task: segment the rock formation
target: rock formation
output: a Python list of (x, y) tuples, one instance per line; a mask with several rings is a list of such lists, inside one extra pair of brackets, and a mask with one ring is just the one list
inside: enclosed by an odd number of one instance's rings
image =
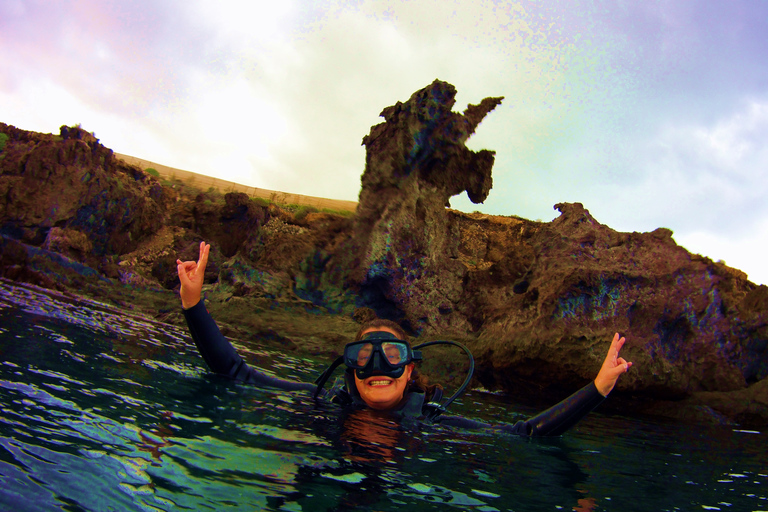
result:
[(167, 195), (160, 183), (138, 169), (127, 165), (114, 158), (112, 151), (102, 146), (93, 135), (79, 128), (62, 127), (60, 136), (36, 134), (1, 125), (0, 130), (9, 137), (0, 162), (0, 232), (35, 246), (43, 244), (92, 263), (102, 257), (132, 251), (143, 238), (151, 235), (162, 225)]
[(479, 377), (487, 386), (527, 392), (526, 381), (545, 382), (554, 388), (575, 386), (590, 379), (599, 369), (608, 341), (616, 330), (628, 338), (623, 354), (637, 365), (619, 381), (618, 389), (668, 399), (681, 399), (694, 393), (712, 391), (727, 392), (741, 389), (768, 376), (766, 349), (768, 312), (758, 297), (766, 287), (756, 287), (739, 271), (691, 253), (676, 245), (669, 230), (662, 228), (650, 233), (619, 233), (597, 222), (580, 203), (555, 205), (562, 215), (549, 224), (518, 220), (519, 235), (508, 236), (507, 252), (485, 269), (472, 270), (466, 282), (463, 313), (468, 315), (479, 336), (474, 348), (481, 369)]
[(493, 151), (473, 152), (464, 145), (483, 118), (501, 102), (503, 98), (486, 98), (478, 105), (470, 105), (463, 114), (453, 113), (456, 91), (452, 85), (437, 80), (413, 94), (407, 102), (385, 108), (381, 114), (385, 122), (375, 126), (363, 140), (367, 154), (354, 229), (354, 260), (347, 265), (352, 268), (351, 283), (358, 291), (357, 304), (398, 319), (414, 333), (426, 329), (465, 329), (463, 318), (450, 315), (461, 297), (462, 282), (467, 269), (458, 261), (458, 237), (446, 210), (450, 197), (466, 191), (473, 202), (480, 203), (486, 199), (492, 184), (491, 174), (494, 158)]
[[(492, 151), (472, 152), (464, 145), (481, 121), (502, 99), (488, 98), (460, 114), (453, 112), (455, 88), (437, 80), (405, 101), (383, 109), (384, 120), (363, 139), (367, 152), (357, 213), (351, 218), (331, 213), (299, 214), (237, 194), (198, 190), (180, 182), (163, 182), (115, 159), (92, 135), (78, 128), (62, 128), (60, 136), (36, 134), (0, 125), (0, 275), (58, 289), (80, 290), (84, 278), (100, 286), (127, 284), (170, 289), (176, 287), (175, 258), (195, 259), (201, 238), (214, 245), (206, 275), (210, 304), (221, 304), (220, 315), (237, 302), (244, 315), (256, 310), (306, 311), (357, 319), (376, 314), (399, 321), (414, 334), (455, 338), (470, 346), (477, 360), (477, 381), (489, 389), (503, 389), (519, 400), (535, 397), (551, 402), (589, 381), (596, 375), (614, 331), (628, 338), (623, 354), (636, 365), (620, 379), (616, 392), (625, 396), (611, 405), (678, 417), (768, 425), (768, 287), (754, 285), (740, 271), (677, 247), (669, 230), (661, 228), (649, 233), (621, 233), (601, 224), (579, 203), (554, 205), (562, 214), (549, 224), (520, 218), (461, 213), (445, 208), (451, 197), (466, 190), (471, 200), (481, 203), (491, 190)], [(303, 340), (316, 353), (333, 350), (346, 335), (335, 332), (322, 350), (317, 339)], [(290, 321), (273, 336), (285, 340)]]

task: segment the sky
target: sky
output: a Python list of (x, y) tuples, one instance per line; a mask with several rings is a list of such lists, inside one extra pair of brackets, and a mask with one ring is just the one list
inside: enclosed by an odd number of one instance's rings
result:
[(394, 2), (365, 0), (332, 1), (64, 0), (0, 0), (0, 122), (36, 132), (58, 133), (60, 125), (80, 124), (116, 152), (264, 189), (356, 201), (366, 157), (362, 139), (381, 119), (378, 113), (439, 78), (458, 88), (456, 112), (489, 96), (505, 96), (504, 103), (486, 117), (467, 146), (496, 151), (492, 191), (484, 204), (472, 204), (464, 194), (450, 200), (455, 209), (549, 221), (558, 216), (554, 203), (582, 202), (598, 222), (626, 232), (671, 228), (676, 242), (685, 248), (744, 271), (756, 284), (768, 284), (768, 268), (764, 263), (768, 237), (768, 3), (763, 0), (520, 1), (420, 0)]

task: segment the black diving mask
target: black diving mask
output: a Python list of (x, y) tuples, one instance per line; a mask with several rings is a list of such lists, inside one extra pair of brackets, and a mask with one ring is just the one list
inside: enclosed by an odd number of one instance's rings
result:
[(377, 331), (368, 334), (362, 340), (349, 343), (345, 346), (343, 359), (346, 366), (354, 370), (357, 377), (362, 380), (374, 375), (380, 375), (396, 379), (402, 376), (406, 365), (414, 361), (421, 360), (421, 352), (413, 350), (408, 342), (400, 339), (388, 332)]

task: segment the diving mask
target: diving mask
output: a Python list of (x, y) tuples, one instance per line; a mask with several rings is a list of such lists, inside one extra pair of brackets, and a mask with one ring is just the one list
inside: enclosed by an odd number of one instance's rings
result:
[(354, 369), (356, 376), (362, 380), (374, 375), (381, 375), (396, 379), (403, 375), (405, 366), (415, 360), (421, 360), (421, 353), (413, 350), (408, 342), (399, 339), (389, 332), (377, 331), (367, 334), (362, 340), (349, 343), (345, 346), (343, 360), (347, 367)]

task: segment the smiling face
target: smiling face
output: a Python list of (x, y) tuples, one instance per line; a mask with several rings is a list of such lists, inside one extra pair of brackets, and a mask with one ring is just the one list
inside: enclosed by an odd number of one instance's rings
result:
[[(390, 409), (396, 406), (402, 399), (409, 379), (413, 370), (414, 364), (409, 364), (405, 366), (403, 375), (396, 379), (381, 375), (375, 375), (361, 380), (356, 375), (354, 376), (357, 389), (361, 397), (366, 404), (373, 409), (382, 410)], [(399, 337), (399, 334), (386, 327), (379, 327), (365, 330), (362, 334), (363, 335), (373, 332), (387, 332)]]

